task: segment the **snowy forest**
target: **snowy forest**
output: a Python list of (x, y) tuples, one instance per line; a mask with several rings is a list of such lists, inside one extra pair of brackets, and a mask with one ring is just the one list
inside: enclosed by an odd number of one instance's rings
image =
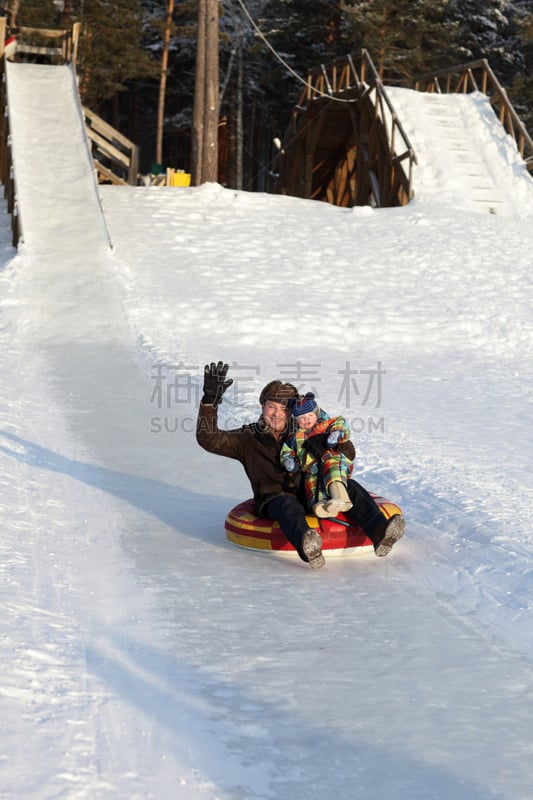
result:
[[(254, 191), (266, 189), (266, 176), (276, 154), (274, 140), (282, 137), (308, 71), (321, 65), (366, 48), (385, 83), (407, 85), (416, 76), (434, 70), (486, 58), (530, 132), (533, 128), (533, 0), (312, 0), (221, 0), (219, 7), (219, 64), (220, 102), (219, 146), (226, 150), (224, 186)], [(22, 0), (9, 0), (0, 9), (7, 18), (8, 32), (20, 27), (67, 28), (79, 20), (82, 31), (77, 64), (83, 103), (140, 146), (141, 171), (149, 172), (156, 162), (156, 134), (161, 76), (165, 79), (162, 160), (165, 166), (189, 170), (197, 36), (198, 0)]]

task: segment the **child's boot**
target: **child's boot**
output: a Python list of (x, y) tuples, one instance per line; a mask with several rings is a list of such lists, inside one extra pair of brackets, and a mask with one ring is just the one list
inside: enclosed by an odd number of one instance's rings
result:
[(331, 513), (328, 509), (328, 505), (330, 501), (323, 502), (319, 502), (313, 505), (312, 508), (314, 515), (318, 518), (326, 518), (331, 517)]
[(338, 513), (348, 511), (353, 505), (350, 499), (345, 485), (340, 481), (333, 481), (328, 488), (328, 492), (331, 498), (325, 505), (329, 516), (336, 516)]

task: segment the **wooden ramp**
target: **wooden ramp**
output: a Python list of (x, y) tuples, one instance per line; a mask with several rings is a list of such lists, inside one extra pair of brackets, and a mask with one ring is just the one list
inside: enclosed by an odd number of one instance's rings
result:
[(416, 149), (418, 161), (414, 176), (414, 183), (417, 199), (428, 199), (453, 208), (509, 216), (520, 215), (529, 211), (533, 204), (533, 181), (513, 141), (499, 122), (487, 96), (480, 92), (465, 94), (429, 94), (401, 88), (390, 89), (393, 102), (405, 123), (409, 135)]
[(412, 171), (416, 156), (367, 51), (363, 50), (356, 62), (350, 57), (309, 72), (307, 85), (294, 109), (291, 121), (283, 142), (278, 167), (280, 193), (319, 200), (341, 206), (368, 205), (386, 207), (406, 204), (412, 196)]
[[(346, 207), (361, 205), (384, 207), (405, 205), (417, 191), (419, 142), (431, 138), (433, 146), (432, 166), (437, 173), (443, 161), (456, 163), (455, 178), (467, 183), (466, 198), (474, 208), (495, 213), (512, 207), (513, 188), (499, 182), (488, 166), (488, 160), (480, 154), (480, 134), (483, 115), (499, 119), (500, 136), (514, 141), (519, 159), (527, 169), (533, 170), (533, 142), (486, 61), (482, 60), (419, 77), (411, 84), (419, 102), (406, 103), (405, 88), (386, 87), (379, 78), (368, 53), (363, 50), (356, 62), (350, 57), (316, 69), (309, 73), (306, 87), (293, 111), (292, 119), (283, 142), (278, 164), (279, 191), (284, 194), (323, 201)], [(453, 95), (483, 95), (486, 107), (482, 112), (478, 103), (477, 116), (467, 98), (462, 105), (449, 97)], [(443, 201), (450, 193), (446, 180), (439, 185)], [(464, 124), (464, 117), (470, 104), (470, 127)], [(448, 175), (448, 184), (454, 181), (454, 175)], [(415, 124), (424, 126), (424, 131), (417, 130)]]

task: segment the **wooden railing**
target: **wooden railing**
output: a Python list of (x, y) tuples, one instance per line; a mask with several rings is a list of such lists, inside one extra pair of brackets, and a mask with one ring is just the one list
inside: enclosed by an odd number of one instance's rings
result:
[(7, 111), (7, 96), (4, 65), (3, 58), (0, 62), (0, 180), (4, 188), (4, 195), (7, 205), (7, 210), (11, 217), (12, 243), (15, 248), (22, 236), (21, 222), (17, 206), (15, 179), (12, 159), (9, 124), (9, 117)]
[[(28, 27), (17, 28), (16, 34), (13, 39), (16, 44), (13, 55), (13, 60), (29, 61), (33, 60), (53, 64), (75, 63), (77, 54), (81, 24), (77, 21), (70, 30), (58, 30)], [(4, 16), (0, 22), (0, 56), (4, 55), (6, 35), (6, 21)]]
[(357, 68), (351, 55), (322, 66), (308, 73), (307, 84), (300, 99), (300, 104), (322, 97), (352, 98), (362, 100), (368, 97), (375, 110), (375, 118), (382, 121), (391, 155), (392, 162), (397, 166), (407, 160), (408, 168), (403, 170), (405, 176), (404, 187), (408, 200), (412, 197), (412, 167), (417, 163), (415, 152), (390, 100), (368, 51), (363, 48), (357, 61)]
[[(408, 203), (413, 195), (413, 165), (417, 163), (416, 155), (368, 52), (363, 49), (356, 61), (350, 56), (316, 68), (308, 73), (306, 85), (294, 110), (290, 126), (282, 145), (285, 158), (281, 161), (280, 176), (282, 191), (299, 196), (314, 197), (338, 204), (364, 204), (370, 201), (379, 207)], [(321, 115), (331, 118), (334, 105), (350, 108), (351, 120), (348, 125), (354, 130), (351, 151), (345, 153), (345, 168), (331, 163), (331, 171), (335, 172), (335, 182), (339, 185), (338, 177), (344, 172), (344, 186), (341, 193), (330, 187), (326, 190), (313, 188), (323, 164), (318, 165), (312, 146), (316, 147), (322, 122), (317, 121)], [(306, 150), (304, 154), (297, 152), (298, 148)]]
[(490, 67), (486, 59), (480, 60), (422, 75), (415, 78), (412, 83), (413, 88), (419, 91), (443, 93), (468, 93), (478, 91), (486, 95), (494, 108), (500, 122), (511, 137), (515, 140), (518, 151), (525, 162), (529, 171), (533, 173), (533, 141), (511, 103), (505, 90), (501, 85)]
[(136, 145), (93, 112), (87, 108), (83, 107), (87, 135), (91, 146), (92, 155), (99, 182), (105, 182), (120, 185), (128, 184), (136, 186), (138, 178), (138, 163), (139, 151)]

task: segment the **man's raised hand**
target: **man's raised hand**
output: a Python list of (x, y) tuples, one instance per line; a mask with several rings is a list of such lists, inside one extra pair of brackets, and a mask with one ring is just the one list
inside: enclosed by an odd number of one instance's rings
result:
[(220, 361), (216, 363), (212, 362), (204, 366), (204, 379), (202, 403), (218, 406), (220, 403), (225, 392), (234, 381), (226, 378), (229, 366)]

